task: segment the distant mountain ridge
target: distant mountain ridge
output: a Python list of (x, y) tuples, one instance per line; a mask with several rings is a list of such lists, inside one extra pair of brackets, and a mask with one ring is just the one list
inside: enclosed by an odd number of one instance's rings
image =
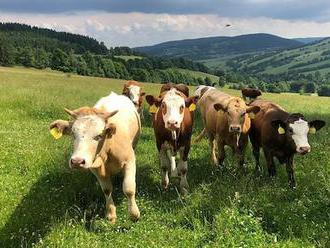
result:
[(229, 56), (246, 54), (251, 53), (255, 53), (285, 49), (302, 46), (304, 43), (296, 40), (288, 39), (269, 34), (261, 33), (254, 34), (242, 35), (231, 37), (225, 36), (191, 39), (166, 42), (151, 46), (133, 48), (136, 51), (150, 55), (158, 56), (181, 57), (188, 58), (194, 60), (201, 60), (210, 59), (222, 56)]

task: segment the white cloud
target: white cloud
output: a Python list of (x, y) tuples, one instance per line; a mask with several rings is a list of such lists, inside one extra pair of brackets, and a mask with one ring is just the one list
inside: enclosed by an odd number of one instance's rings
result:
[[(216, 15), (182, 15), (160, 14), (127, 13), (123, 14), (100, 12), (76, 12), (78, 13), (64, 14), (12, 14), (0, 13), (0, 21), (5, 22), (18, 22), (50, 28), (60, 31), (72, 32), (90, 36), (104, 42), (109, 46), (127, 45), (132, 47), (153, 44), (171, 40), (193, 38), (209, 36), (228, 36), (261, 32), (274, 34), (286, 37), (301, 37), (324, 36), (330, 36), (330, 22), (323, 22), (295, 20), (295, 21), (266, 18), (267, 17), (249, 18), (221, 17)], [(266, 0), (246, 0), (249, 1), (268, 1)], [(226, 24), (231, 24), (231, 27), (226, 27)]]

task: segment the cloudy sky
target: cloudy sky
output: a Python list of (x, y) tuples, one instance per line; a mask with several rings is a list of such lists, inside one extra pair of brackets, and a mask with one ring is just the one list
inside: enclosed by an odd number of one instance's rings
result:
[[(66, 31), (91, 36), (103, 42), (108, 46), (136, 46), (149, 45), (171, 40), (212, 36), (229, 36), (259, 32), (270, 33), (290, 38), (297, 37), (330, 36), (330, 0), (325, 0), (0, 0), (0, 22), (17, 22), (50, 28), (60, 31)], [(228, 23), (231, 27), (225, 27)]]

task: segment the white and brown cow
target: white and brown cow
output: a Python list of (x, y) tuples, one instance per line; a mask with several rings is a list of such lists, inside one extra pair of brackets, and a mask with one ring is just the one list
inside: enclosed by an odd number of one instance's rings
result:
[(135, 180), (136, 170), (136, 161), (134, 149), (140, 135), (141, 129), (140, 118), (132, 102), (126, 97), (112, 92), (109, 96), (101, 98), (93, 108), (87, 107), (83, 107), (72, 111), (66, 110), (72, 118), (72, 121), (57, 120), (50, 124), (50, 130), (56, 130), (56, 133), (72, 134), (74, 138), (74, 146), (73, 153), (69, 160), (69, 165), (71, 168), (84, 169), (88, 169), (97, 177), (106, 199), (106, 216), (113, 224), (116, 220), (116, 209), (112, 197), (112, 188), (111, 177), (122, 170), (124, 176), (123, 183), (123, 191), (128, 199), (128, 210), (131, 218), (135, 220), (139, 218), (140, 214), (138, 207), (135, 200), (136, 184)]
[(136, 108), (139, 113), (140, 113), (141, 117), (143, 117), (143, 105), (142, 107), (143, 101), (143, 97), (145, 94), (145, 93), (142, 89), (142, 84), (136, 81), (128, 81), (128, 82), (124, 84), (124, 88), (123, 89), (122, 94), (126, 96), (132, 101)]
[[(188, 87), (184, 85), (167, 84), (162, 87), (159, 97), (148, 95), (147, 94), (146, 99), (149, 105), (156, 109), (154, 112), (152, 120), (156, 141), (161, 167), (162, 184), (164, 189), (167, 189), (169, 185), (169, 172), (171, 177), (180, 177), (180, 191), (182, 195), (186, 195), (188, 191), (187, 173), (188, 169), (188, 155), (190, 148), (193, 125), (193, 105), (197, 102), (198, 96), (189, 97), (189, 91)], [(176, 168), (176, 154), (179, 153), (179, 158), (178, 165)]]

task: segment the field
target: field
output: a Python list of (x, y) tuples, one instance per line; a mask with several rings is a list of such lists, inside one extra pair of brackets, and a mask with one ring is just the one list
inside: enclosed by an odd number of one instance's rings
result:
[[(267, 177), (265, 169), (262, 176), (254, 175), (254, 165), (250, 150), (247, 153), (247, 174), (238, 170), (234, 159), (228, 153), (225, 171), (218, 171), (210, 163), (208, 146), (206, 140), (192, 146), (189, 161), (188, 180), (190, 184), (190, 195), (184, 199), (180, 198), (174, 184), (166, 194), (160, 189), (160, 176), (156, 149), (149, 116), (144, 121), (142, 135), (136, 151), (137, 157), (137, 200), (141, 213), (141, 219), (135, 223), (128, 219), (126, 200), (121, 189), (121, 176), (115, 177), (114, 196), (118, 218), (117, 223), (113, 226), (104, 219), (104, 197), (93, 175), (89, 172), (69, 170), (68, 160), (72, 147), (70, 136), (55, 141), (48, 132), (48, 125), (52, 120), (68, 118), (62, 108), (75, 108), (86, 105), (92, 105), (102, 96), (106, 95), (112, 90), (120, 93), (123, 81), (110, 79), (83, 77), (47, 71), (0, 67), (0, 121), (1, 125), (0, 136), (1, 147), (0, 152), (0, 247), (189, 247), (330, 247), (330, 138), (330, 98), (326, 98), (288, 94), (267, 94), (263, 97), (279, 102), (286, 110), (303, 112), (309, 119), (316, 118), (324, 119), (327, 123), (326, 127), (314, 136), (309, 137), (313, 152), (303, 157), (299, 156), (295, 157), (297, 186), (295, 190), (288, 188), (285, 167), (278, 165), (278, 177), (272, 180)], [(159, 85), (149, 84), (145, 86), (147, 93), (157, 93)], [(198, 115), (195, 125), (195, 134), (202, 129)], [(238, 90), (230, 93), (239, 94)]]

